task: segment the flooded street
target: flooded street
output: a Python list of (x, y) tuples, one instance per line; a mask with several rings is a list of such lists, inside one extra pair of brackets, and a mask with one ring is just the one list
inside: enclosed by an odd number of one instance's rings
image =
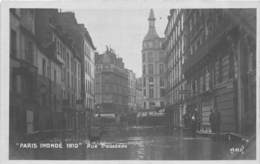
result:
[[(97, 144), (90, 145), (88, 140), (82, 141), (89, 144), (83, 146), (83, 145), (76, 149), (71, 148), (71, 149), (66, 148), (60, 149), (39, 149), (24, 151), (19, 151), (19, 155), (15, 157), (21, 156), (25, 159), (73, 159), (84, 160), (82, 159), (91, 160), (198, 160), (223, 159), (229, 153), (229, 149), (227, 145), (220, 141), (215, 141), (211, 138), (198, 136), (195, 138), (191, 137), (190, 131), (185, 131), (175, 130), (169, 133), (165, 127), (130, 127), (125, 130), (121, 130), (112, 126), (107, 133), (101, 138), (100, 145)], [(103, 148), (101, 145), (117, 145), (119, 144), (124, 145), (127, 147), (119, 148)], [(79, 145), (83, 144), (81, 141)]]
[(92, 150), (89, 151), (89, 155), (86, 155), (86, 159), (128, 159), (151, 160), (164, 160), (201, 159), (222, 159), (224, 155), (228, 152), (228, 148), (224, 144), (214, 141), (210, 138), (204, 137), (199, 137), (194, 138), (187, 132), (178, 131), (176, 130), (169, 134), (166, 129), (162, 128), (143, 128), (145, 129), (137, 128), (133, 128), (128, 130), (128, 136), (123, 135), (113, 138), (105, 139), (104, 142), (114, 142), (127, 143), (128, 147), (127, 149), (116, 149), (105, 151), (101, 150), (97, 150), (99, 155), (95, 156), (96, 152)]

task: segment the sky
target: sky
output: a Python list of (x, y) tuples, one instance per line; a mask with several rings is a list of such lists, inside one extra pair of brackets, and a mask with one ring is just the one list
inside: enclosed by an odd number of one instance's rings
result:
[[(105, 50), (107, 45), (114, 49), (117, 55), (123, 58), (124, 64), (125, 62), (125, 67), (132, 70), (136, 73), (136, 77), (141, 77), (142, 65), (141, 57), (142, 43), (144, 37), (148, 31), (148, 18), (150, 9), (89, 9), (77, 9), (79, 10), (74, 10), (78, 23), (83, 23), (89, 32), (92, 38), (93, 42), (99, 53), (103, 53)], [(156, 30), (160, 37), (164, 37), (164, 31), (166, 27), (167, 23), (167, 17), (169, 14), (169, 9), (154, 9), (156, 20)]]

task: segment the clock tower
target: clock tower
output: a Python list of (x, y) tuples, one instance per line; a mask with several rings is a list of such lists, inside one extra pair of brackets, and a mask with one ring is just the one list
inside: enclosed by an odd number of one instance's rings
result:
[(143, 102), (143, 108), (146, 109), (154, 109), (158, 107), (163, 107), (165, 103), (164, 99), (165, 89), (165, 80), (164, 73), (165, 69), (164, 58), (164, 52), (162, 48), (162, 43), (164, 39), (164, 38), (159, 37), (159, 36), (156, 31), (155, 22), (156, 19), (154, 13), (153, 9), (151, 9), (150, 12), (148, 19), (148, 31), (144, 38), (143, 42), (142, 51), (142, 80)]

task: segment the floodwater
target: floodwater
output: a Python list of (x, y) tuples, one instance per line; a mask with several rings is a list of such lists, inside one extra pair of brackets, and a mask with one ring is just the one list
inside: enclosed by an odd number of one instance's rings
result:
[[(100, 143), (94, 144), (96, 143), (90, 144), (88, 139), (83, 140), (76, 142), (79, 147), (77, 148), (49, 149), (27, 149), (19, 150), (13, 155), (11, 159), (37, 159), (78, 160), (220, 160), (225, 158), (229, 153), (229, 146), (222, 141), (218, 141), (214, 140), (209, 137), (200, 137), (202, 136), (192, 137), (189, 131), (177, 130), (172, 130), (170, 133), (165, 127), (145, 127), (143, 126), (139, 127), (135, 126), (123, 129), (115, 127), (110, 127), (102, 137)], [(76, 143), (72, 141), (69, 143)]]

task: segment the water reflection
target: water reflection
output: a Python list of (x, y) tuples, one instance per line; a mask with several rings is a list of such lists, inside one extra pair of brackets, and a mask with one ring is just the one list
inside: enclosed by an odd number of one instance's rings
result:
[[(151, 127), (131, 127), (126, 130), (117, 130), (111, 131), (104, 136), (101, 141), (101, 144), (111, 144), (122, 143), (127, 144), (127, 148), (121, 149), (117, 149), (101, 148), (101, 147), (90, 149), (83, 146), (78, 149), (63, 149), (59, 150), (55, 149), (39, 149), (31, 151), (21, 152), (17, 153), (22, 157), (28, 159), (77, 159), (100, 160), (107, 160), (105, 159), (114, 160), (186, 160), (193, 159), (191, 160), (201, 159), (199, 160), (206, 159), (208, 160), (213, 159), (222, 159), (225, 154), (228, 153), (228, 147), (222, 142), (218, 142), (206, 137), (200, 137), (194, 138), (190, 136), (189, 132), (175, 131), (173, 133), (169, 134), (165, 128), (159, 127), (155, 128)], [(88, 139), (81, 142), (84, 143), (89, 143)]]

